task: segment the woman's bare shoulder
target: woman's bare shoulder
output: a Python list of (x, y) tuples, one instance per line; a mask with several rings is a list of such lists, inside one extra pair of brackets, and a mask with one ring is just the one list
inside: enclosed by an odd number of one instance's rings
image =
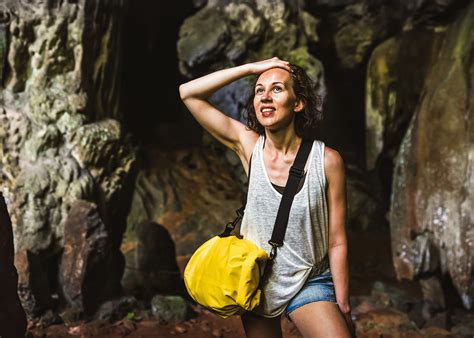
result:
[(247, 161), (249, 160), (251, 156), (255, 146), (258, 140), (260, 135), (252, 130), (247, 129), (241, 136), (240, 139), (242, 155), (244, 156)]
[(330, 182), (332, 176), (333, 177), (343, 175), (344, 175), (344, 162), (339, 152), (336, 150), (325, 145), (324, 150), (324, 165), (326, 177)]
[(259, 138), (259, 134), (251, 130), (246, 130), (240, 137), (239, 148), (237, 154), (240, 159), (244, 169), (247, 174), (249, 171), (249, 163), (255, 146)]

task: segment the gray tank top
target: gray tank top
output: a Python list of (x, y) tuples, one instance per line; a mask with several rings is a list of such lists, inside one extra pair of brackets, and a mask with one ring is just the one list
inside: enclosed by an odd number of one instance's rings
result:
[[(262, 297), (260, 305), (254, 310), (257, 314), (267, 317), (276, 317), (284, 311), (289, 301), (302, 287), (308, 278), (327, 272), (329, 268), (327, 253), (328, 249), (328, 216), (326, 194), (325, 195), (326, 182), (324, 170), (324, 143), (320, 141), (314, 141), (306, 166), (306, 177), (301, 190), (296, 193), (290, 212), (288, 224), (283, 246), (278, 248), (278, 252), (267, 280), (262, 287)], [(272, 247), (267, 243), (271, 236), (278, 209), (282, 195), (273, 187), (264, 167), (263, 155), (264, 137), (260, 136), (253, 150), (246, 207), (241, 227), (241, 236), (252, 241), (269, 253)]]

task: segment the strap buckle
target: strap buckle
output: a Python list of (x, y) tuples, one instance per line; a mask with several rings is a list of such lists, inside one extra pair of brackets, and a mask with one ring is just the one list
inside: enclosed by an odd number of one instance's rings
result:
[(236, 211), (238, 217), (243, 218), (245, 210), (245, 206), (243, 206), (238, 209)]
[(244, 206), (243, 206), (236, 210), (237, 217), (231, 222), (228, 222), (225, 227), (224, 231), (218, 236), (220, 237), (226, 237), (230, 236), (237, 225), (241, 220), (242, 219), (244, 214), (245, 208)]
[(304, 175), (304, 169), (300, 169), (295, 167), (296, 166), (291, 166), (289, 171), (290, 175), (295, 176), (298, 178), (302, 178)]
[(272, 242), (271, 239), (268, 243), (272, 246), (270, 254), (270, 260), (273, 260), (276, 256), (277, 252), (277, 248), (283, 245), (283, 244)]
[(277, 247), (272, 247), (270, 254), (270, 260), (272, 260), (276, 257), (277, 251)]

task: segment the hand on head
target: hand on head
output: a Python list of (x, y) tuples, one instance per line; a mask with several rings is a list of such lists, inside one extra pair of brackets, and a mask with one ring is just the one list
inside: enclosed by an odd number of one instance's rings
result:
[(254, 74), (260, 74), (270, 69), (275, 68), (281, 68), (286, 70), (291, 73), (290, 63), (286, 61), (282, 60), (277, 57), (273, 57), (273, 58), (261, 61), (256, 62), (249, 64), (250, 66), (251, 72)]

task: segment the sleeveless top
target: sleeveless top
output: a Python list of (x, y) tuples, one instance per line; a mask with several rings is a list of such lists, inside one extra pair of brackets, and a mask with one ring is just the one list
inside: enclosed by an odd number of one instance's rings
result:
[[(308, 278), (322, 274), (329, 270), (329, 264), (327, 255), (328, 247), (328, 216), (326, 194), (325, 195), (326, 182), (324, 170), (324, 143), (320, 141), (314, 141), (306, 166), (306, 175), (304, 183), (300, 191), (296, 193), (291, 209), (283, 246), (278, 248), (276, 257), (273, 261), (270, 271), (267, 271), (262, 288), (261, 302), (254, 312), (265, 317), (276, 317), (284, 311), (288, 303), (303, 286)], [(271, 247), (268, 243), (271, 237), (278, 209), (282, 195), (273, 187), (264, 167), (263, 155), (264, 137), (260, 136), (253, 150), (246, 207), (241, 226), (241, 236), (252, 241), (270, 254)]]

